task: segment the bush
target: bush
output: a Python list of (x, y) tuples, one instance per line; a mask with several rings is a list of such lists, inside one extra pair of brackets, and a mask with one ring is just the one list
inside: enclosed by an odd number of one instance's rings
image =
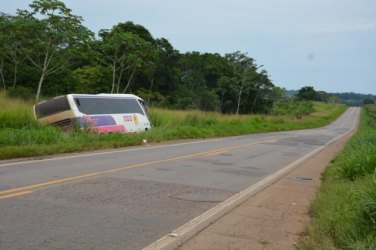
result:
[(21, 86), (17, 86), (14, 88), (9, 88), (6, 93), (7, 93), (7, 96), (11, 98), (19, 98), (25, 100), (32, 100), (34, 96), (33, 95), (32, 90), (31, 90), (28, 88)]
[(376, 128), (376, 105), (368, 105), (364, 108), (366, 115), (367, 113), (367, 121), (366, 119), (367, 126), (368, 126), (372, 128)]
[(33, 128), (40, 127), (38, 123), (34, 118), (31, 113), (26, 110), (18, 110), (20, 111), (16, 113), (11, 111), (0, 111), (0, 129), (11, 128), (15, 129), (19, 129), (27, 127), (35, 127)]
[(339, 170), (341, 177), (353, 181), (357, 178), (363, 176), (371, 174), (374, 170), (376, 166), (376, 131), (372, 130), (365, 130), (358, 134), (345, 150), (343, 157), (339, 158), (338, 165), (341, 166)]
[(19, 129), (26, 127), (37, 127), (39, 126), (38, 122), (34, 119), (32, 111), (32, 106), (30, 102), (27, 102), (18, 98), (16, 99), (12, 98), (12, 99), (8, 98), (4, 92), (0, 92), (0, 129), (10, 128)]
[(275, 115), (294, 115), (297, 119), (301, 119), (304, 115), (308, 115), (314, 112), (314, 106), (312, 102), (310, 101), (300, 101), (292, 99), (286, 99), (277, 101), (273, 104), (272, 113)]
[(363, 119), (361, 130), (354, 138), (349, 144), (346, 148), (343, 157), (339, 158), (341, 168), (338, 170), (342, 178), (346, 178), (352, 181), (359, 177), (368, 175), (373, 173), (376, 167), (376, 129), (375, 131), (376, 123), (376, 105), (367, 105), (364, 110), (362, 117), (362, 121)]
[(366, 181), (366, 185), (362, 188), (354, 192), (355, 198), (357, 201), (357, 212), (362, 220), (361, 221), (363, 225), (376, 228), (376, 184), (373, 180), (373, 178), (368, 178)]
[(298, 103), (297, 101), (293, 107), (293, 111), (291, 112), (297, 117), (295, 118), (300, 119), (304, 116), (302, 115), (308, 115), (314, 112), (313, 103), (309, 101), (299, 101)]
[(279, 100), (275, 102), (274, 103), (272, 109), (272, 114), (277, 115), (287, 115), (292, 114), (292, 110), (293, 104), (292, 100), (288, 99), (281, 99), (283, 100)]

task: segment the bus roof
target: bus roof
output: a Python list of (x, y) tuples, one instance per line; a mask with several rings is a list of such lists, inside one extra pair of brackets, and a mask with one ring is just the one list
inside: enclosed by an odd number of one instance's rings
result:
[(101, 96), (116, 97), (131, 97), (139, 99), (141, 99), (141, 98), (133, 94), (116, 94), (100, 93), (102, 94), (97, 94), (97, 96)]
[(133, 94), (116, 94), (102, 93), (100, 94), (68, 94), (68, 96), (81, 97), (106, 97), (123, 98), (133, 98), (141, 100), (143, 99)]
[(133, 94), (116, 94), (103, 93), (99, 94), (70, 94), (53, 97), (46, 100), (41, 101), (38, 103), (34, 105), (34, 106), (47, 102), (58, 99), (63, 98), (68, 96), (77, 97), (105, 97), (124, 98), (133, 98), (144, 101), (143, 100), (143, 99)]

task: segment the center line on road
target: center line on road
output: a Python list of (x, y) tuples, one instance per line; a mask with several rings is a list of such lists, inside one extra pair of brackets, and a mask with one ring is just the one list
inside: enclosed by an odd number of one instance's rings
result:
[(257, 141), (251, 143), (238, 145), (219, 149), (202, 152), (165, 159), (146, 162), (141, 163), (127, 166), (124, 166), (112, 169), (95, 172), (81, 175), (64, 178), (55, 180), (42, 182), (22, 187), (5, 190), (0, 191), (0, 199), (4, 199), (13, 197), (32, 193), (34, 191), (30, 191), (33, 189), (65, 183), (78, 180), (90, 178), (113, 173), (131, 169), (163, 163), (174, 161), (187, 159), (202, 156), (208, 156), (217, 154), (240, 148), (254, 145), (264, 143), (274, 143), (280, 139), (291, 138), (289, 137), (283, 137), (285, 138), (272, 139)]
[(25, 195), (32, 193), (34, 191), (28, 190), (27, 191), (19, 192), (6, 195), (4, 195), (0, 196), (0, 200), (2, 199), (6, 199), (18, 196)]
[(207, 154), (204, 156), (208, 156), (206, 157), (216, 155), (228, 152), (228, 150), (226, 149), (221, 149)]

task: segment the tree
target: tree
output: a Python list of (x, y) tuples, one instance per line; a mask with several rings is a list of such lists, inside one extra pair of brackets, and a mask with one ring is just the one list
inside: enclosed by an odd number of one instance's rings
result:
[(98, 48), (99, 54), (97, 58), (102, 64), (111, 68), (112, 74), (112, 78), (111, 93), (114, 93), (116, 86), (116, 93), (119, 93), (120, 89), (120, 84), (122, 77), (122, 75), (126, 69), (126, 56), (125, 45), (131, 34), (128, 35), (118, 29), (114, 28), (113, 30), (100, 30), (99, 35), (103, 40), (98, 42)]
[[(188, 107), (195, 108), (200, 108), (200, 98), (199, 96), (202, 92), (207, 90), (207, 88), (204, 76), (204, 61), (202, 55), (198, 52), (188, 52), (181, 56), (179, 61), (178, 66), (180, 70), (180, 75), (179, 84), (176, 95), (181, 100), (177, 100), (180, 106), (184, 104)], [(188, 104), (189, 100), (191, 103)]]
[(185, 85), (188, 89), (194, 92), (202, 87), (206, 86), (205, 81), (204, 75), (204, 71), (205, 63), (202, 56), (199, 52), (188, 52), (181, 56), (181, 57), (179, 61), (179, 66), (181, 71), (181, 75), (180, 77), (181, 83)]
[[(6, 84), (4, 74), (4, 64), (6, 53), (6, 48), (5, 48), (7, 43), (6, 39), (5, 32), (0, 32), (0, 75), (4, 91), (6, 88)], [(6, 24), (8, 20), (7, 19), (7, 15), (3, 14), (5, 13), (0, 13), (0, 27), (4, 27)]]
[(97, 65), (95, 66), (86, 66), (77, 69), (72, 72), (71, 76), (75, 83), (75, 90), (80, 93), (86, 93), (90, 94), (103, 93), (109, 92), (110, 86), (106, 85), (107, 79), (107, 68)]
[(204, 111), (214, 111), (218, 108), (219, 102), (218, 97), (214, 90), (204, 89), (202, 91), (201, 90), (197, 96), (196, 95), (195, 101), (196, 107)]
[(100, 57), (98, 57), (102, 64), (110, 67), (112, 71), (112, 84), (111, 93), (113, 93), (116, 87), (116, 93), (120, 93), (120, 88), (122, 80), (125, 74), (127, 80), (124, 87), (123, 93), (127, 91), (131, 84), (137, 69), (148, 66), (153, 62), (156, 54), (155, 50), (152, 44), (144, 40), (137, 35), (129, 32), (125, 32), (115, 25), (112, 30), (101, 30), (99, 34), (102, 39), (98, 44), (98, 49), (100, 53)]
[(249, 95), (249, 92), (252, 86), (256, 73), (257, 66), (254, 64), (254, 60), (241, 52), (238, 51), (233, 53), (227, 54), (225, 56), (229, 62), (233, 67), (234, 72), (234, 76), (231, 81), (232, 83), (233, 89), (235, 93), (236, 103), (236, 114), (239, 114), (241, 104), (243, 103), (245, 98)]
[(271, 97), (274, 103), (274, 101), (276, 101), (286, 99), (288, 98), (287, 91), (285, 88), (277, 87), (279, 86), (274, 86), (272, 89)]
[(131, 34), (137, 35), (144, 40), (154, 45), (155, 41), (150, 32), (144, 27), (142, 25), (136, 24), (130, 21), (123, 23), (116, 24), (116, 28), (118, 28), (124, 32), (133, 33)]
[(180, 51), (175, 50), (168, 40), (164, 38), (159, 38), (161, 39), (156, 39), (156, 43), (158, 55), (157, 60), (155, 72), (155, 83), (154, 85), (155, 89), (164, 94), (170, 93), (175, 90), (179, 82), (180, 74), (179, 75), (178, 63), (181, 56)]
[(232, 69), (230, 64), (229, 63), (225, 58), (220, 55), (216, 53), (205, 53), (202, 55), (203, 65), (203, 73), (206, 84), (209, 88), (216, 88), (217, 85), (219, 80), (222, 76), (231, 76), (232, 73), (231, 69)]
[(312, 100), (310, 101), (316, 100), (317, 96), (317, 93), (312, 86), (305, 86), (307, 87), (302, 87), (298, 92), (296, 96), (299, 100), (305, 100), (307, 101)]
[(333, 96), (332, 95), (327, 93), (324, 91), (317, 91), (316, 94), (315, 100), (318, 101), (327, 103), (332, 101), (333, 100)]
[(40, 75), (36, 97), (36, 102), (38, 102), (44, 80), (48, 75), (53, 74), (62, 69), (68, 65), (71, 57), (84, 49), (88, 41), (93, 40), (93, 33), (81, 24), (82, 18), (71, 13), (71, 9), (67, 8), (63, 2), (56, 0), (35, 0), (29, 5), (32, 11), (22, 10), (18, 10), (17, 15), (21, 18), (20, 27), (29, 34), (25, 48), (25, 52), (26, 56), (34, 66), (40, 70)]
[(254, 77), (252, 86), (250, 90), (251, 91), (250, 95), (254, 98), (250, 98), (253, 99), (249, 110), (250, 113), (259, 112), (265, 113), (269, 111), (272, 107), (273, 100), (272, 98), (274, 85), (268, 77), (267, 71), (262, 69), (261, 73), (256, 73)]
[(375, 104), (375, 102), (372, 98), (368, 96), (366, 99), (364, 99), (363, 103), (364, 105)]
[(218, 80), (216, 89), (217, 93), (219, 96), (219, 108), (218, 108), (220, 112), (224, 112), (223, 106), (225, 99), (225, 95), (229, 93), (231, 89), (232, 79), (231, 77), (227, 76), (221, 76)]
[[(13, 73), (12, 88), (14, 88), (16, 84), (17, 80), (18, 66), (26, 57), (22, 50), (23, 44), (26, 38), (26, 34), (19, 28), (22, 21), (19, 17), (15, 16), (10, 16), (5, 14), (1, 14), (0, 23), (1, 21), (2, 31), (0, 40), (3, 45), (1, 46), (3, 51), (3, 60), (1, 61), (2, 67), (4, 64), (4, 59), (13, 64)], [(5, 80), (3, 79), (4, 85), (5, 89)], [(4, 78), (3, 73), (2, 78)]]

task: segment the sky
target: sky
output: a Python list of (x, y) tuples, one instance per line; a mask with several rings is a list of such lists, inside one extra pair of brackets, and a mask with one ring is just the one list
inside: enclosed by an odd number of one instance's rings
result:
[[(83, 24), (95, 33), (102, 29), (110, 28), (121, 22), (132, 21), (143, 26), (150, 31), (154, 38), (166, 38), (174, 47), (182, 53), (194, 51), (224, 54), (240, 51), (255, 59), (258, 65), (263, 65), (260, 69), (266, 70), (275, 85), (290, 90), (297, 90), (305, 86), (313, 86), (315, 90), (333, 93), (342, 92), (351, 92), (376, 95), (376, 0), (104, 0), (63, 0), (67, 7), (73, 10), (73, 14), (81, 16), (84, 20)], [(15, 14), (17, 9), (29, 9), (30, 0), (0, 0), (0, 11), (10, 14)]]

